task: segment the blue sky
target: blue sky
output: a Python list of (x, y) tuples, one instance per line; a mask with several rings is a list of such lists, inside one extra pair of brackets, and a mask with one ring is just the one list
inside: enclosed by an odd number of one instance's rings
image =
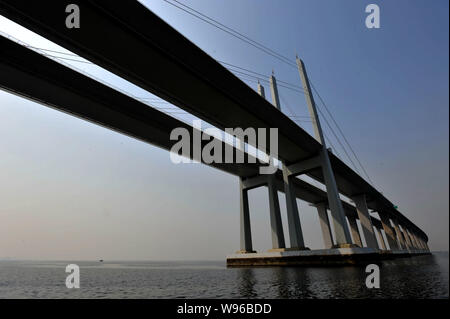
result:
[[(0, 189), (7, 197), (0, 215), (0, 255), (16, 258), (96, 259), (99, 252), (107, 259), (220, 259), (239, 248), (238, 181), (233, 177), (201, 165), (173, 165), (167, 152), (0, 91), (0, 132), (4, 137), (0, 143), (4, 155), (0, 160)], [(448, 161), (449, 157), (448, 30), (448, 1), (403, 0), (393, 1), (332, 0), (312, 1), (229, 0), (225, 1), (198, 0), (185, 3), (294, 60), (296, 52), (304, 60), (311, 79), (332, 112), (374, 183), (404, 213), (428, 233), (431, 248), (448, 250)], [(275, 73), (278, 79), (301, 85), (297, 70), (160, 0), (142, 1), (153, 11), (214, 58), (265, 74)], [(266, 190), (261, 189), (250, 192), (250, 204), (255, 247), (260, 250), (271, 248)], [(314, 249), (322, 246), (316, 212), (305, 203), (298, 202), (307, 244)], [(304, 96), (280, 87), (282, 110), (291, 115), (308, 115)], [(0, 29), (25, 41), (46, 48), (56, 47), (2, 19)], [(145, 93), (140, 90), (93, 66), (71, 63), (127, 91)], [(379, 4), (381, 11), (381, 29), (365, 28), (365, 6), (370, 3)], [(325, 124), (325, 131), (343, 160), (351, 164)], [(309, 122), (300, 122), (301, 126), (312, 133)], [(284, 195), (279, 196), (284, 211)], [(246, 82), (255, 89), (256, 83)]]

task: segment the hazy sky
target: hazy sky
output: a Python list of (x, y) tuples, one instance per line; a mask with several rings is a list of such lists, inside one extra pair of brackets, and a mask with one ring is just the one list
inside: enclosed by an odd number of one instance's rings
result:
[[(0, 199), (0, 257), (27, 259), (209, 259), (224, 260), (225, 256), (239, 249), (239, 195), (237, 178), (209, 167), (196, 164), (172, 164), (166, 151), (4, 92), (0, 90)], [(431, 249), (448, 250), (449, 183), (448, 0), (370, 1), (355, 0), (335, 1), (202, 0), (185, 3), (293, 59), (296, 53), (303, 58), (312, 80), (333, 113), (377, 188), (409, 218), (428, 234)], [(187, 14), (161, 0), (144, 1), (148, 7), (214, 58), (266, 74), (274, 70), (278, 79), (301, 84), (296, 70)], [(267, 188), (250, 191), (250, 206), (254, 248), (258, 250), (271, 249)], [(323, 246), (316, 211), (303, 202), (298, 201), (306, 243), (311, 249)], [(63, 50), (0, 16), (0, 30), (35, 46)], [(304, 97), (280, 87), (282, 110), (291, 115), (308, 115)], [(94, 66), (73, 62), (77, 66), (133, 94), (148, 96), (145, 92)], [(381, 8), (381, 29), (366, 29), (365, 24), (365, 5), (376, 2)], [(350, 164), (329, 130), (324, 128), (342, 159)], [(285, 233), (287, 238), (284, 195), (280, 194)], [(301, 122), (302, 127), (312, 134), (309, 122)], [(255, 89), (256, 83), (246, 82)]]

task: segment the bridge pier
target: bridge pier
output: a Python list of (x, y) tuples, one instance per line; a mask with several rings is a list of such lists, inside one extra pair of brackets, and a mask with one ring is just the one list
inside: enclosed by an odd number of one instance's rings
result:
[(243, 182), (241, 177), (239, 182), (240, 188), (240, 240), (240, 253), (253, 253), (251, 229), (249, 208), (248, 195), (248, 190), (243, 187)]
[(413, 232), (408, 229), (409, 230), (407, 230), (412, 242), (414, 247), (417, 250), (421, 248), (419, 247), (416, 239), (413, 233)]
[(353, 238), (353, 243), (358, 246), (361, 247), (363, 247), (362, 241), (360, 236), (357, 224), (356, 217), (353, 217), (347, 216), (350, 226), (352, 238)]
[(383, 229), (384, 229), (388, 243), (390, 250), (395, 250), (399, 249), (398, 246), (395, 236), (395, 234), (390, 221), (389, 217), (385, 214), (381, 212), (379, 212), (380, 221), (381, 221)]
[(307, 102), (308, 109), (310, 114), (313, 125), (315, 138), (321, 143), (322, 147), (320, 154), (319, 154), (324, 181), (327, 190), (328, 202), (330, 209), (333, 222), (336, 242), (336, 247), (352, 247), (351, 236), (345, 218), (345, 213), (341, 201), (334, 174), (331, 165), (326, 145), (317, 111), (308, 76), (303, 61), (298, 58), (297, 55), (296, 60), (299, 73)]
[(426, 248), (425, 244), (422, 238), (420, 237), (419, 236), (419, 241), (421, 248), (421, 249), (425, 250)]
[(293, 176), (289, 176), (287, 170), (285, 166), (283, 166), (283, 176), (286, 204), (288, 224), (290, 243), (291, 249), (306, 249), (305, 245), (299, 216), (298, 207), (292, 181)]
[(418, 236), (415, 232), (414, 235), (416, 239), (419, 249), (424, 249), (423, 243), (420, 237), (421, 236)]
[(413, 249), (416, 250), (418, 249), (417, 244), (409, 229), (406, 229), (407, 235), (409, 236)]
[(355, 204), (357, 212), (359, 218), (366, 243), (367, 247), (372, 248), (378, 248), (378, 245), (375, 236), (371, 219), (367, 205), (366, 198), (367, 197), (363, 194), (351, 197)]
[(277, 189), (275, 185), (274, 174), (270, 174), (268, 178), (268, 185), (267, 183), (269, 197), (270, 217), (271, 230), (272, 238), (272, 249), (281, 249), (286, 247), (285, 244), (284, 234), (282, 224), (281, 214), (280, 209)]
[(313, 205), (316, 207), (318, 213), (324, 244), (326, 249), (332, 248), (333, 246), (332, 234), (328, 216), (327, 209), (327, 204), (324, 202)]
[(269, 175), (260, 175), (246, 179), (240, 179), (241, 213), (241, 251), (244, 252), (252, 251), (250, 223), (248, 199), (248, 195), (247, 194), (248, 190), (262, 186), (267, 186), (269, 199), (270, 218), (272, 245), (272, 249), (285, 249), (285, 242), (281, 216), (278, 195), (278, 190), (275, 181), (275, 176), (271, 174)]
[(411, 241), (409, 236), (407, 232), (405, 227), (403, 226), (401, 226), (402, 230), (402, 234), (405, 241), (405, 242), (407, 249), (412, 250), (414, 248)]
[(380, 244), (379, 248), (383, 250), (387, 250), (384, 240), (383, 236), (382, 235), (381, 229), (379, 229), (376, 227), (374, 227), (375, 233), (376, 235), (379, 239)]
[(426, 249), (425, 248), (423, 244), (423, 242), (420, 236), (418, 235), (416, 234), (418, 233), (414, 233), (414, 235), (416, 239), (419, 249), (424, 250), (422, 249)]
[[(307, 249), (304, 244), (303, 236), (295, 194), (292, 180), (295, 176), (290, 176), (286, 168), (285, 163), (283, 163), (283, 179), (285, 195), (289, 235), (290, 243), (290, 249), (292, 250), (299, 249), (297, 250)], [(270, 78), (270, 84), (272, 100), (272, 104), (279, 110), (281, 111), (281, 105), (279, 99), (275, 75), (272, 74)], [(264, 88), (258, 81), (258, 92), (264, 99), (265, 97)], [(284, 241), (284, 236), (283, 238), (283, 246), (272, 248), (285, 248)], [(284, 234), (279, 234), (278, 237)]]
[(421, 237), (421, 242), (423, 246), (423, 249), (427, 251), (429, 251), (429, 248), (427, 242), (423, 239)]
[(392, 219), (392, 220), (394, 227), (398, 243), (398, 246), (400, 250), (404, 250), (406, 249), (406, 245), (403, 238), (402, 234), (397, 221), (396, 219)]

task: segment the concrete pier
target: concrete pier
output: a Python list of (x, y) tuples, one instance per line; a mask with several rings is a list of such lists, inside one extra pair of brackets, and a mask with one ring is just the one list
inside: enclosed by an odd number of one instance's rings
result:
[(406, 228), (402, 226), (401, 225), (402, 229), (402, 234), (405, 241), (405, 242), (407, 249), (413, 250), (414, 248), (411, 241), (409, 236), (406, 231)]
[[(294, 189), (293, 182), (294, 175), (291, 175), (287, 167), (283, 161), (283, 179), (286, 203), (287, 217), (288, 226), (290, 243), (290, 249), (306, 249), (304, 242), (297, 203)], [(277, 109), (281, 111), (281, 106), (279, 98), (277, 84), (276, 79), (273, 73), (270, 78), (270, 83), (272, 98), (272, 103)], [(263, 98), (264, 96), (264, 89), (259, 83), (258, 87), (258, 91)]]
[(286, 167), (283, 167), (283, 177), (284, 185), (286, 200), (286, 205), (288, 224), (290, 244), (291, 248), (305, 249), (305, 245), (300, 221), (298, 207), (292, 181), (293, 176), (289, 176), (287, 172)]
[(356, 219), (355, 217), (347, 217), (348, 221), (349, 221), (353, 243), (359, 247), (363, 247), (363, 246), (359, 232)]
[(397, 221), (396, 220), (392, 220), (398, 243), (399, 250), (400, 249), (406, 249), (406, 245), (404, 240), (400, 229)]
[(253, 252), (251, 231), (250, 218), (248, 198), (248, 192), (243, 186), (243, 182), (240, 178), (240, 253), (248, 253)]
[(326, 203), (319, 203), (314, 206), (318, 209), (317, 210), (320, 222), (320, 226), (322, 231), (323, 240), (324, 242), (325, 248), (329, 248), (333, 247), (332, 233), (331, 230), (328, 215)]
[(396, 250), (399, 248), (396, 239), (394, 231), (391, 225), (390, 219), (389, 218), (386, 214), (380, 213), (379, 214), (380, 218), (383, 228), (385, 232), (388, 243), (390, 250)]
[(373, 227), (370, 216), (366, 201), (366, 196), (363, 194), (352, 197), (353, 202), (354, 201), (359, 219), (360, 221), (363, 233), (368, 248), (376, 248), (378, 247), (374, 232)]
[(382, 235), (381, 229), (379, 229), (375, 227), (376, 236), (379, 238), (380, 246), (379, 248), (383, 250), (387, 250), (386, 245), (384, 239)]
[(298, 69), (306, 99), (308, 108), (313, 125), (315, 138), (323, 145), (319, 155), (324, 179), (327, 191), (328, 199), (328, 204), (330, 208), (334, 228), (336, 244), (339, 247), (347, 247), (352, 246), (351, 237), (345, 218), (345, 213), (341, 201), (335, 178), (331, 164), (323, 133), (321, 126), (314, 99), (311, 89), (309, 79), (303, 61), (298, 58), (298, 55), (296, 59)]
[(270, 220), (272, 236), (272, 249), (286, 248), (283, 229), (280, 209), (277, 188), (276, 190), (274, 178), (272, 175), (268, 177), (268, 183), (267, 187), (268, 187), (269, 200), (270, 216)]

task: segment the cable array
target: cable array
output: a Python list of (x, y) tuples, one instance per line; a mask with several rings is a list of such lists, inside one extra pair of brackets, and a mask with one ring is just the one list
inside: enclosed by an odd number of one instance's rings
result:
[[(267, 54), (292, 67), (297, 68), (298, 65), (282, 54), (268, 47), (236, 30), (185, 4), (177, 0), (162, 0), (165, 2), (183, 11), (236, 38)], [(316, 88), (310, 83), (314, 91), (323, 105), (332, 122), (336, 127), (353, 156), (356, 160), (371, 184), (373, 183), (366, 170), (340, 127)], [(348, 153), (345, 146), (340, 140), (338, 136), (334, 131), (331, 125), (320, 108), (316, 105), (322, 117), (325, 121), (328, 127), (339, 144), (346, 154), (355, 170), (359, 173), (360, 172)], [(229, 70), (235, 73), (239, 73), (250, 72), (243, 75), (265, 82), (268, 80), (260, 78), (263, 74), (244, 68), (235, 66), (225, 62), (219, 61), (220, 63), (237, 68), (241, 71), (233, 70)], [(284, 87), (295, 91), (304, 93), (303, 90), (298, 90), (299, 87), (290, 83), (278, 80), (278, 82), (287, 85)], [(330, 138), (328, 140), (331, 146)]]

